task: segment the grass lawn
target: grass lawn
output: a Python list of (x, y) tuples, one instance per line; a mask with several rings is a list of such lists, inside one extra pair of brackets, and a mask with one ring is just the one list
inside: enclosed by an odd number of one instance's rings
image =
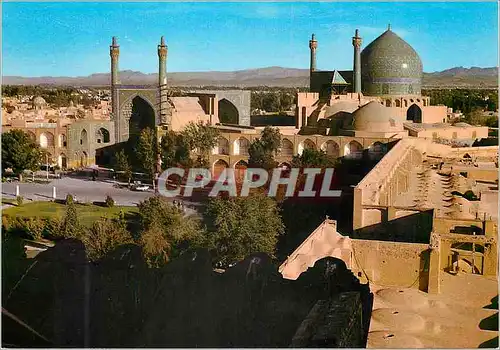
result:
[[(35, 202), (26, 203), (19, 207), (16, 206), (3, 210), (3, 215), (27, 217), (39, 217), (50, 218), (57, 217), (62, 218), (65, 212), (66, 206), (58, 203), (43, 201)], [(82, 225), (89, 227), (93, 224), (93, 222), (102, 217), (115, 218), (117, 217), (121, 210), (123, 210), (125, 214), (133, 214), (138, 212), (138, 207), (129, 207), (117, 206), (110, 208), (93, 205), (88, 205), (76, 204), (79, 220)]]
[(4, 198), (2, 196), (2, 204), (11, 204), (15, 205), (17, 204), (16, 199)]

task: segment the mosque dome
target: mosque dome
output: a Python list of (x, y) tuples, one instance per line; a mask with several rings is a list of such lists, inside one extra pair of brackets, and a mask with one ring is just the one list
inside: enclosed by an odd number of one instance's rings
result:
[(422, 63), (420, 58), (414, 49), (406, 42), (389, 29), (368, 45), (361, 53), (361, 64), (362, 86), (364, 94), (372, 96), (383, 95), (421, 95)]
[(351, 100), (347, 101), (344, 101), (338, 102), (326, 107), (325, 110), (325, 118), (335, 117), (338, 113), (339, 114), (351, 113), (358, 109), (359, 105), (358, 101), (356, 100)]
[(378, 102), (372, 101), (357, 109), (352, 115), (352, 119), (350, 129), (353, 129), (357, 131), (380, 132), (399, 132), (404, 130), (402, 122), (396, 117), (391, 115), (391, 109), (385, 107)]
[(40, 108), (45, 106), (46, 104), (46, 103), (45, 99), (40, 96), (36, 96), (32, 101), (32, 104), (34, 108)]

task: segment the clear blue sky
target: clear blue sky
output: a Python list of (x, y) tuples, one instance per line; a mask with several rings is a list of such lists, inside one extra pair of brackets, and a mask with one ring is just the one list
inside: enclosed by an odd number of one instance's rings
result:
[(497, 2), (481, 3), (285, 3), (143, 3), (112, 2), (102, 3), (30, 3), (4, 2), (2, 6), (2, 39), (3, 75), (38, 76), (80, 76), (109, 71), (109, 47), (112, 35), (118, 36), (121, 48), (120, 68), (152, 73), (157, 71), (157, 57), (156, 46), (161, 35), (165, 36), (169, 49), (168, 72), (221, 70), (225, 71), (272, 66), (308, 68), (309, 62), (308, 41), (311, 33), (315, 33), (318, 41), (318, 69), (351, 69), (352, 49), (351, 38), (355, 28), (359, 28), (365, 46), (384, 31), (390, 22), (394, 31), (414, 47), (420, 55), (426, 72), (441, 70), (457, 66), (472, 66), (489, 67), (496, 66), (498, 61)]

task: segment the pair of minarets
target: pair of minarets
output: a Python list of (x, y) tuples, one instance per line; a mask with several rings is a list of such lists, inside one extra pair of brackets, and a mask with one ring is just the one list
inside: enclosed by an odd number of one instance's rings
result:
[[(167, 68), (166, 70), (168, 48), (165, 43), (163, 35), (158, 46), (159, 68), (158, 80), (159, 94), (159, 110), (162, 122), (166, 122), (163, 117), (166, 113), (167, 99)], [(113, 36), (111, 47), (110, 45), (111, 68), (111, 91), (113, 100), (115, 100), (116, 87), (120, 84), (119, 77), (119, 46), (117, 43), (117, 38)], [(116, 103), (112, 103), (112, 110), (113, 116), (118, 116), (118, 107)]]
[[(160, 87), (167, 84), (167, 74), (166, 68), (168, 47), (165, 45), (165, 41), (163, 35), (158, 46), (159, 68), (159, 77), (158, 84)], [(119, 57), (119, 46), (117, 43), (117, 38), (113, 36), (112, 41), (112, 45), (110, 46), (111, 66), (111, 86), (114, 87), (119, 84), (119, 63), (118, 65)]]
[[(353, 69), (353, 93), (361, 93), (361, 65), (360, 50), (363, 38), (359, 37), (359, 32), (357, 28), (355, 31), (355, 35), (352, 39), (352, 43), (354, 48)], [(316, 52), (318, 45), (317, 41), (314, 34), (312, 34), (312, 38), (309, 42), (310, 54), (310, 79), (311, 81), (313, 71), (316, 71)]]

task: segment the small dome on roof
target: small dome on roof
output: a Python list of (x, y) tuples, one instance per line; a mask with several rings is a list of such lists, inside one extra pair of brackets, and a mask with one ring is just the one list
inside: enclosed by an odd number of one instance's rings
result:
[(352, 123), (352, 128), (359, 131), (382, 132), (398, 132), (403, 131), (403, 123), (396, 117), (391, 115), (391, 109), (385, 107), (378, 102), (372, 101), (357, 109), (353, 114)]
[(46, 105), (46, 103), (45, 99), (40, 96), (37, 96), (33, 98), (32, 103), (33, 107), (41, 107)]
[(358, 101), (340, 101), (342, 102), (337, 102), (325, 108), (325, 118), (329, 118), (334, 116), (338, 113), (341, 112), (348, 113), (352, 113), (356, 110), (357, 110), (359, 105)]

